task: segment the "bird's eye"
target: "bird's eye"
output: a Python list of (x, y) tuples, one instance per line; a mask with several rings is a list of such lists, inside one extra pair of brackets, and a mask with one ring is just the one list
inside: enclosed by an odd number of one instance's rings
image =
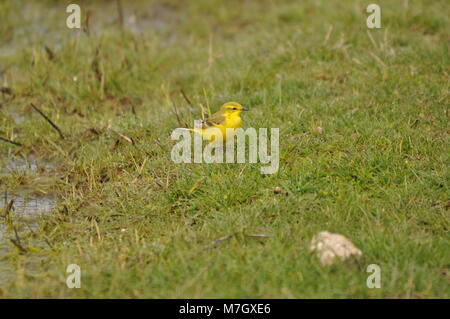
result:
[(233, 107), (233, 110), (237, 110), (236, 106), (234, 109)]

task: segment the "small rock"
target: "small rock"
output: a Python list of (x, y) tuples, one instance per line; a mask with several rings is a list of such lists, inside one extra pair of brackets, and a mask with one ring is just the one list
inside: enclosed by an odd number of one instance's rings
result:
[(345, 260), (354, 257), (359, 257), (363, 254), (359, 249), (355, 247), (351, 241), (345, 237), (339, 234), (335, 234), (325, 231), (321, 232), (312, 238), (310, 249), (311, 251), (316, 252), (321, 264), (325, 266), (333, 264), (337, 258), (341, 260)]
[(277, 194), (281, 194), (282, 193), (282, 189), (281, 188), (277, 186), (277, 187), (274, 188), (274, 193)]

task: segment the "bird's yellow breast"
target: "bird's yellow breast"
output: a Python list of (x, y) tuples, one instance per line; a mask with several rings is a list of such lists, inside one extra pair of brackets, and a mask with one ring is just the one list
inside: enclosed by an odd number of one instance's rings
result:
[(231, 135), (227, 133), (226, 129), (235, 129), (241, 128), (242, 124), (242, 120), (238, 114), (230, 114), (225, 117), (223, 124), (218, 124), (208, 128), (204, 129), (202, 133), (204, 139), (211, 141), (218, 141), (217, 134), (217, 130), (220, 130), (223, 140), (231, 137), (235, 134), (234, 130)]
[(227, 116), (226, 115), (225, 126), (228, 128), (239, 128), (242, 126), (242, 122), (241, 117), (237, 114), (231, 114)]

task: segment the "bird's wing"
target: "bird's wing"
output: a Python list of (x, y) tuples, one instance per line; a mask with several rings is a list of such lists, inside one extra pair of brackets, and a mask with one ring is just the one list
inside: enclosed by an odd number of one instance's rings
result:
[(225, 117), (219, 112), (217, 112), (204, 120), (202, 123), (202, 128), (214, 127), (215, 126), (223, 124), (225, 121)]

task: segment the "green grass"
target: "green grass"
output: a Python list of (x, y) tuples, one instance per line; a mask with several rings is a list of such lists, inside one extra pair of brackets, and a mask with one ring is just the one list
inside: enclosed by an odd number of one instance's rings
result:
[[(0, 296), (46, 298), (222, 298), (450, 298), (449, 283), (449, 76), (450, 70), (448, 1), (377, 1), (382, 9), (382, 30), (367, 30), (365, 1), (153, 1), (124, 4), (125, 29), (118, 23), (115, 3), (79, 1), (83, 13), (91, 12), (90, 34), (65, 28), (65, 3), (50, 0), (43, 2), (7, 1), (0, 4), (1, 33), (0, 84), (11, 89), (15, 95), (0, 95), (0, 136), (22, 142), (24, 148), (0, 142), (0, 161), (4, 166), (10, 157), (31, 155), (58, 163), (53, 173), (41, 172), (0, 177), (0, 191), (18, 193), (25, 189), (56, 196), (59, 202), (51, 214), (42, 219), (40, 229), (21, 239), (28, 252), (23, 254), (11, 243), (6, 257), (14, 269), (14, 279), (0, 288)], [(175, 103), (182, 119), (189, 123), (201, 117), (199, 107), (189, 107), (179, 91), (184, 90), (195, 106), (201, 103), (213, 111), (230, 99), (255, 108), (244, 116), (244, 127), (280, 127), (280, 169), (275, 175), (260, 175), (260, 164), (175, 164), (170, 159), (170, 132), (179, 125), (173, 111)], [(363, 251), (361, 260), (323, 268), (309, 250), (311, 238), (321, 230), (343, 234)], [(74, 263), (82, 267), (81, 289), (68, 289), (65, 283), (67, 265)], [(366, 266), (377, 263), (382, 269), (382, 289), (366, 288)], [(30, 106), (32, 102), (46, 113), (64, 131), (65, 140)], [(129, 17), (134, 14), (142, 29), (133, 32)], [(108, 128), (134, 139), (137, 148), (122, 139)], [(213, 241), (231, 234), (235, 235), (212, 246)], [(249, 233), (270, 235), (266, 238), (248, 237)], [(273, 194), (276, 186), (283, 188), (283, 194)], [(17, 113), (25, 119), (17, 122)]]

